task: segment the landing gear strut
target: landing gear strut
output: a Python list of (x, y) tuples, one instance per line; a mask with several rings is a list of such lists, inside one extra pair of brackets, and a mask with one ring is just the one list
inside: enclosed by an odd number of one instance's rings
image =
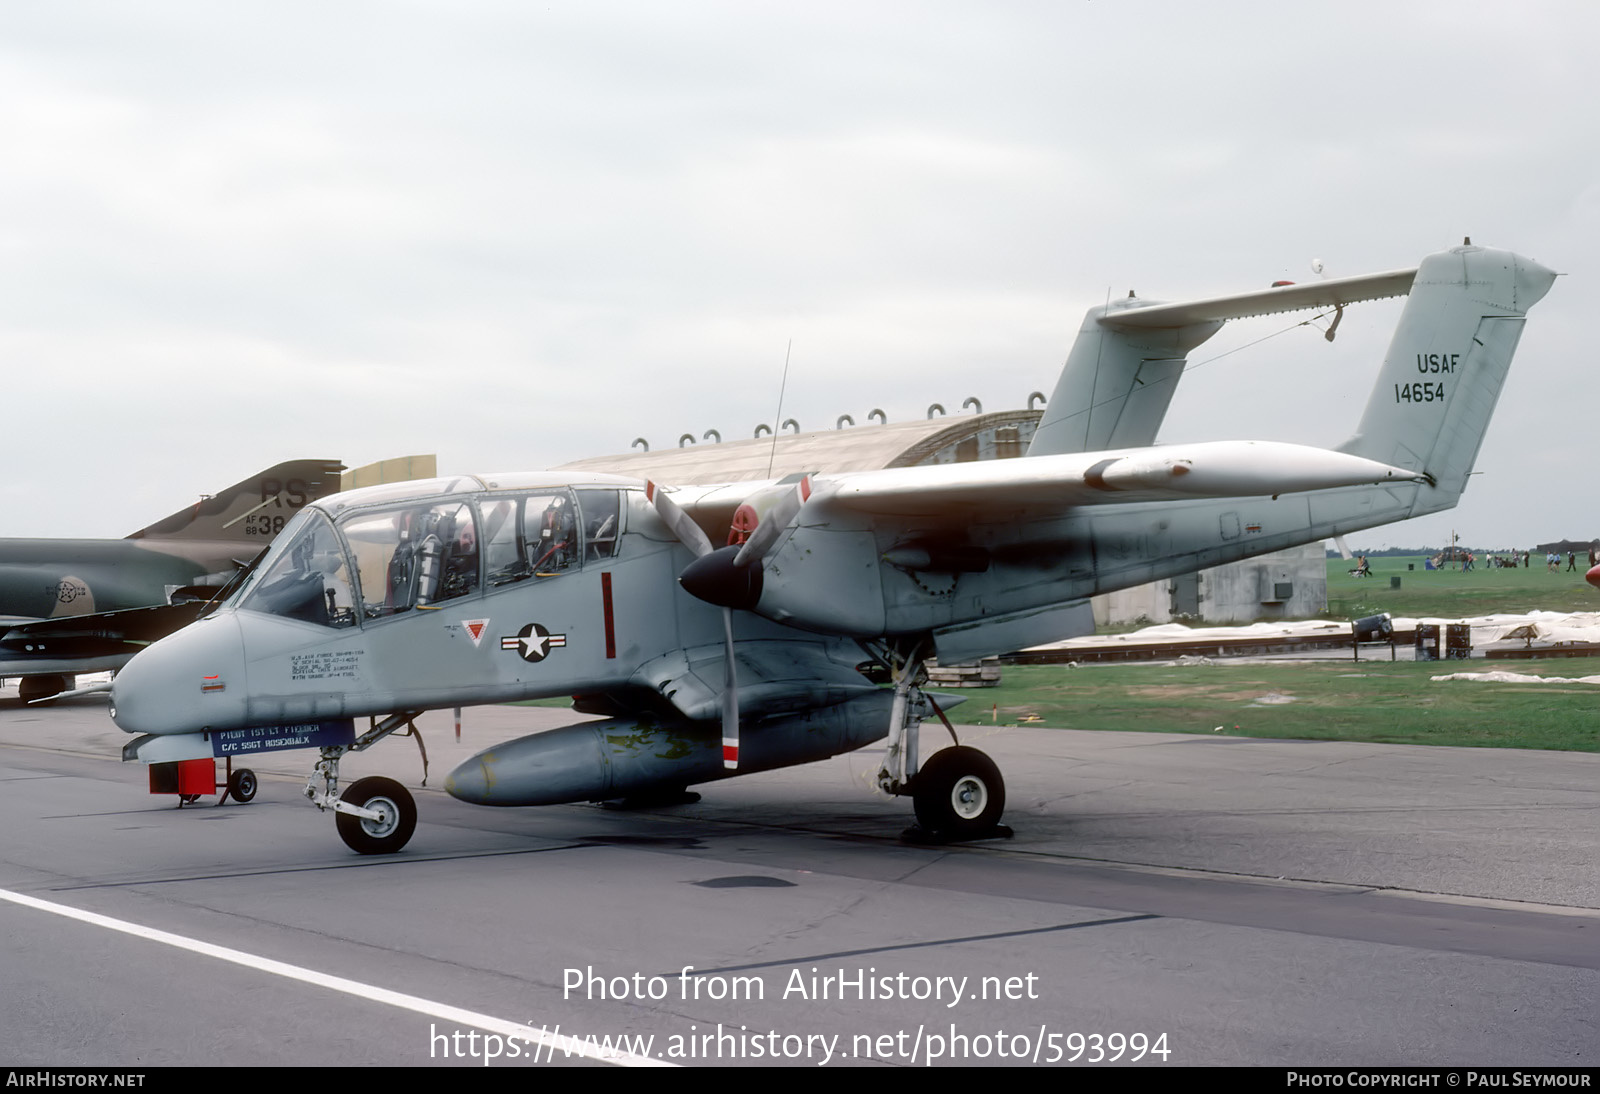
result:
[(926, 765), (918, 766), (919, 725), (929, 714), (940, 719), (956, 741), (954, 730), (934, 701), (921, 690), (927, 679), (919, 646), (913, 646), (902, 656), (894, 649), (881, 659), (890, 666), (895, 692), (885, 758), (877, 777), (879, 787), (889, 794), (912, 796), (918, 824), (905, 833), (905, 838), (918, 842), (952, 842), (1013, 835), (1010, 828), (998, 822), (1005, 805), (1005, 786), (997, 766), (983, 751), (959, 745), (933, 753)]
[(358, 854), (391, 854), (399, 851), (407, 844), (415, 829), (417, 814), (414, 798), (403, 785), (387, 777), (371, 776), (359, 779), (339, 795), (339, 761), (344, 753), (361, 751), (394, 732), (406, 727), (417, 740), (423, 756), (425, 784), (427, 764), (425, 747), (413, 721), (419, 712), (405, 712), (392, 715), (373, 725), (349, 746), (324, 747), (305, 788), (305, 795), (321, 810), (334, 810), (337, 831), (343, 841)]

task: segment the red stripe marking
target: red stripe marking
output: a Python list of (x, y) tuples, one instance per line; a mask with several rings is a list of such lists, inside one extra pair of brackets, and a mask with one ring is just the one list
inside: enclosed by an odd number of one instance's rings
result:
[(607, 659), (616, 659), (616, 647), (614, 625), (611, 574), (608, 570), (600, 574), (601, 578), (606, 656)]
[(723, 745), (723, 757), (725, 762), (731, 761), (736, 763), (738, 759), (738, 745)]

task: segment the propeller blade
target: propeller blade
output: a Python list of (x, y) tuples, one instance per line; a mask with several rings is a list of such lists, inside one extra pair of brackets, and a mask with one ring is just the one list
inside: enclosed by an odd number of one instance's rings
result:
[(700, 558), (714, 550), (708, 537), (686, 512), (668, 494), (652, 481), (646, 481), (646, 496), (668, 527), (679, 540)]
[(737, 692), (735, 651), (731, 609), (724, 608), (723, 617), (725, 636), (725, 676), (723, 696), (723, 738), (722, 743), (724, 768), (731, 770), (738, 769), (739, 749), (739, 713)]
[(809, 474), (796, 482), (791, 490), (774, 502), (734, 558), (734, 565), (741, 568), (759, 562), (796, 517), (813, 491)]
[[(725, 644), (725, 668), (723, 698), (723, 734), (722, 745), (724, 768), (731, 770), (738, 769), (739, 749), (739, 715), (734, 635), (731, 609), (725, 607), (722, 612)], [(715, 550), (703, 531), (682, 508), (652, 481), (646, 481), (646, 496), (676, 537), (696, 554), (697, 559), (703, 559)], [(803, 502), (802, 497), (783, 518), (786, 523)], [(805, 495), (809, 496), (809, 481), (805, 485)]]

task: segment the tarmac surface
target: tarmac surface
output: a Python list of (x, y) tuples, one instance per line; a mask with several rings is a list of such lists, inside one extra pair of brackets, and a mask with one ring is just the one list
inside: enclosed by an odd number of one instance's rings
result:
[[(251, 765), (263, 779), (254, 803), (185, 806), (148, 793), (144, 769), (115, 760), (125, 740), (95, 696), (24, 709), (11, 686), (0, 691), (0, 1065), (509, 1065), (637, 1063), (825, 1065), (1022, 1064), (1259, 1065), (1594, 1066), (1600, 1041), (1600, 755), (961, 726), (962, 741), (989, 752), (1006, 777), (1012, 839), (934, 848), (900, 841), (911, 809), (871, 789), (881, 749), (701, 787), (700, 804), (630, 811), (584, 806), (492, 810), (461, 804), (435, 789), (458, 760), (497, 742), (580, 719), (568, 711), (525, 707), (467, 708), (458, 745), (448, 712), (422, 719), (432, 767), (414, 840), (399, 856), (356, 857), (301, 794), (313, 753), (284, 753)], [(416, 788), (422, 771), (414, 743), (393, 738), (343, 764), (344, 779), (380, 772)], [(945, 735), (924, 726), (925, 754)]]

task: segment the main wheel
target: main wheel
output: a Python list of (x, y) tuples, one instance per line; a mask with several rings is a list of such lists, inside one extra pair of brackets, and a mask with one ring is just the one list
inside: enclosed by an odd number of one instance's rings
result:
[(23, 677), (19, 683), (19, 697), (24, 704), (46, 705), (43, 700), (53, 701), (52, 697), (71, 688), (65, 676), (55, 675)]
[(913, 786), (913, 798), (916, 817), (924, 829), (951, 839), (979, 838), (993, 832), (1004, 809), (1005, 789), (998, 768), (986, 754), (970, 747), (958, 746), (942, 750), (931, 756), (916, 777)]
[(233, 772), (229, 780), (228, 789), (232, 797), (241, 804), (250, 802), (257, 793), (258, 787), (257, 777), (251, 769), (242, 768)]
[(379, 812), (379, 819), (371, 820), (346, 813), (336, 813), (335, 817), (338, 834), (350, 848), (360, 854), (386, 854), (399, 852), (413, 835), (417, 817), (413, 796), (402, 786), (390, 778), (371, 776), (356, 781), (341, 796), (342, 801)]

